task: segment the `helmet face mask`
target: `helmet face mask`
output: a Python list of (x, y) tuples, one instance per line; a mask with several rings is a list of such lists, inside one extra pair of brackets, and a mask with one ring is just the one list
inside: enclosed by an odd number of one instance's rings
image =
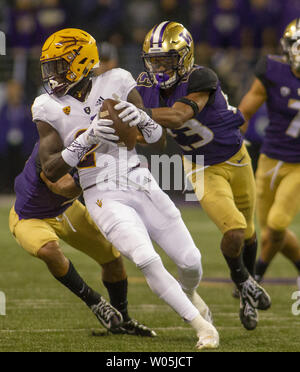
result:
[(192, 37), (188, 31), (181, 24), (174, 22), (163, 22), (160, 24), (155, 26), (147, 35), (144, 42), (142, 58), (143, 58), (145, 69), (147, 72), (152, 83), (157, 85), (163, 89), (168, 89), (175, 85), (184, 75), (190, 71), (194, 63), (194, 46)]
[[(44, 86), (47, 92), (52, 93), (59, 97), (65, 95), (66, 90), (67, 90), (69, 85), (66, 79), (67, 72), (69, 71), (69, 64), (63, 59), (59, 59), (57, 60), (49, 61), (41, 64), (42, 78)], [(47, 91), (49, 87), (50, 92)]]
[(287, 26), (281, 39), (281, 43), (284, 53), (287, 57), (288, 61), (291, 66), (296, 72), (300, 74), (300, 18), (293, 21)]
[(59, 97), (66, 95), (71, 89), (90, 74), (93, 68), (99, 66), (99, 58), (98, 51), (95, 39), (87, 33), (78, 29), (63, 29), (51, 35), (46, 41), (43, 46), (40, 60), (43, 83), (46, 90), (49, 94), (53, 94)]
[(178, 79), (178, 64), (180, 57), (176, 51), (171, 51), (168, 53), (144, 53), (143, 55), (144, 65), (146, 70), (150, 76), (151, 80), (160, 86), (161, 88), (166, 89), (172, 86)]

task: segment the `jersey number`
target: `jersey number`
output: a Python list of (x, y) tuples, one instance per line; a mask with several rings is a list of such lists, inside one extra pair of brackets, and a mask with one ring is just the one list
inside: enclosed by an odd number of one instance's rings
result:
[[(94, 152), (92, 151), (95, 150), (98, 145), (92, 145), (90, 149), (88, 153), (88, 154), (85, 155), (79, 163), (78, 162), (77, 168), (81, 169), (86, 168), (91, 168), (96, 167), (96, 157)], [(80, 135), (86, 131), (86, 129), (84, 129), (78, 131), (75, 136), (75, 139)]]
[[(197, 140), (196, 140), (191, 144), (187, 146), (181, 145), (180, 145), (183, 150), (188, 151), (192, 151), (199, 148), (204, 146), (211, 142), (213, 140), (214, 136), (213, 132), (207, 127), (201, 124), (198, 120), (194, 119), (191, 119), (186, 122), (180, 129), (187, 129), (183, 132), (186, 137), (197, 135), (196, 136)], [(172, 137), (176, 138), (178, 134), (174, 134), (170, 129), (169, 133)]]
[(294, 138), (298, 138), (300, 134), (300, 101), (298, 100), (290, 99), (288, 103), (288, 107), (292, 109), (298, 110), (298, 112), (297, 114), (290, 124), (286, 132), (287, 135)]

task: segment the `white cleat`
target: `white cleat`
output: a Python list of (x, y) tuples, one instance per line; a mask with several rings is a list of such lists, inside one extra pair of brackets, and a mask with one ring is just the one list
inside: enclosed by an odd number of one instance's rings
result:
[(216, 329), (211, 329), (213, 330), (209, 330), (206, 334), (199, 335), (199, 339), (196, 345), (196, 348), (199, 350), (211, 349), (215, 349), (219, 347), (219, 335)]

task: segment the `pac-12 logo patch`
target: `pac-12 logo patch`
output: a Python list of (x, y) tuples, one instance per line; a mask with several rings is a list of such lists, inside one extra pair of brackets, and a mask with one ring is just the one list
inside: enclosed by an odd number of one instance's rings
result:
[(71, 110), (71, 108), (72, 107), (68, 106), (63, 108), (63, 112), (67, 115), (69, 115)]
[(89, 107), (85, 107), (84, 109), (85, 113), (89, 115), (91, 112), (91, 108)]

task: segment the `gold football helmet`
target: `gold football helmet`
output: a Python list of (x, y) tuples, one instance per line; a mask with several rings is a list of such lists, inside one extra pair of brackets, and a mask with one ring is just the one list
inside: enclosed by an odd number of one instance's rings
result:
[(290, 23), (286, 28), (281, 39), (281, 43), (283, 50), (287, 57), (290, 64), (296, 71), (300, 73), (300, 18), (297, 18)]
[(99, 58), (98, 51), (95, 39), (88, 33), (79, 29), (71, 28), (67, 28), (59, 31), (53, 34), (47, 39), (42, 48), (42, 53), (40, 58), (42, 75), (43, 82), (50, 87), (50, 92), (59, 97), (64, 96), (69, 90), (80, 82), (84, 78), (88, 76), (93, 68), (99, 66)]
[(153, 84), (157, 84), (164, 89), (168, 89), (178, 82), (181, 78), (191, 70), (194, 64), (194, 43), (191, 35), (187, 29), (181, 24), (174, 22), (165, 21), (155, 26), (151, 30), (146, 36), (143, 46), (143, 52), (142, 56), (145, 68), (149, 75), (149, 77)]

